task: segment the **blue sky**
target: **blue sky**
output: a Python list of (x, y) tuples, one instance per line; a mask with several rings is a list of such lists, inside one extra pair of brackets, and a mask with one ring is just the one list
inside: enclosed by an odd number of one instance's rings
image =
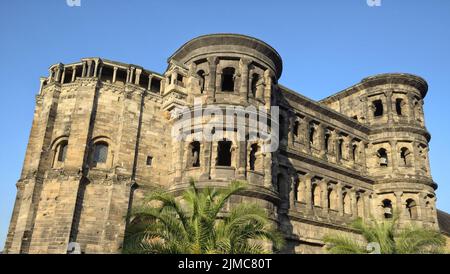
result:
[(420, 75), (428, 81), (430, 89), (425, 102), (425, 110), (427, 126), (432, 135), (430, 158), (434, 180), (438, 183), (438, 207), (450, 213), (450, 185), (445, 174), (449, 168), (450, 146), (450, 131), (449, 127), (450, 107), (450, 0), (381, 0), (381, 7), (369, 7), (365, 0), (264, 1), (260, 0), (195, 1), (81, 0), (81, 7), (68, 7), (65, 0), (30, 1), (22, 0), (7, 1), (1, 0), (0, 5), (0, 77), (1, 86), (0, 117), (1, 132), (0, 139), (0, 250), (4, 242), (16, 193), (15, 184), (20, 174), (34, 111), (34, 97), (38, 90), (40, 76), (47, 76), (49, 65), (59, 62), (70, 63), (85, 57), (97, 56), (128, 63), (138, 64), (155, 71), (163, 72), (166, 67), (166, 60), (176, 49), (188, 40), (202, 34), (223, 32), (240, 33), (260, 38), (274, 47), (283, 56), (284, 70), (280, 82), (306, 96), (317, 100), (357, 83), (364, 77), (383, 72), (406, 72)]

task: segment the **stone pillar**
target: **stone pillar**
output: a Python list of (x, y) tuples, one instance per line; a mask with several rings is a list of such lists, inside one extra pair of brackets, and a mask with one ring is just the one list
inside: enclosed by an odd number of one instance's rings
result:
[[(96, 63), (95, 64), (94, 69), (94, 74), (91, 76), (96, 77), (98, 76), (97, 72), (98, 73), (99, 62), (100, 61), (96, 60), (92, 62)], [(100, 78), (99, 76), (98, 78)]]
[(209, 75), (208, 88), (208, 93), (212, 94), (213, 101), (214, 99), (215, 101), (216, 83), (216, 76), (217, 70), (218, 58), (215, 56), (211, 56), (213, 57), (208, 57), (207, 59), (209, 66)]
[(113, 74), (112, 83), (115, 83), (116, 79), (116, 78), (118, 67), (114, 67), (113, 70)]
[(206, 141), (202, 142), (203, 148), (201, 151), (201, 158), (202, 156), (201, 162), (203, 163), (201, 166), (202, 174), (200, 175), (200, 179), (203, 180), (208, 180), (210, 177), (211, 167), (212, 147), (212, 142), (208, 140), (209, 141)]
[(357, 217), (358, 208), (357, 207), (357, 195), (356, 190), (352, 188), (349, 192), (351, 200), (351, 214), (353, 217)]
[(251, 62), (251, 60), (247, 58), (241, 58), (239, 64), (241, 75), (241, 85), (239, 93), (240, 93), (240, 97), (242, 101), (247, 101), (249, 93), (249, 85), (248, 87), (249, 81), (249, 65)]
[(138, 68), (136, 70), (135, 82), (134, 83), (135, 85), (139, 85), (141, 73), (142, 73), (142, 69)]
[(324, 212), (327, 212), (328, 210), (328, 196), (327, 181), (323, 180), (322, 179), (319, 183), (319, 184), (321, 191), (321, 207), (323, 208)]
[(39, 94), (43, 93), (42, 92), (42, 88), (43, 90), (44, 83), (46, 79), (45, 77), (41, 77), (40, 80)]
[(336, 163), (339, 164), (340, 164), (343, 157), (342, 152), (339, 148), (339, 144), (341, 139), (340, 133), (335, 130), (335, 136), (334, 141), (335, 151)]
[(247, 170), (247, 165), (248, 157), (247, 159), (248, 143), (245, 141), (241, 141), (239, 137), (239, 135), (237, 139), (238, 143), (237, 152), (236, 174), (237, 179), (245, 180), (247, 176), (246, 172)]
[(61, 84), (65, 83), (64, 82), (65, 74), (66, 72), (66, 68), (64, 66), (62, 69), (62, 75), (60, 81)]
[(319, 153), (321, 158), (326, 159), (326, 155), (325, 138), (325, 132), (324, 128), (322, 124), (319, 124), (317, 128), (317, 133), (318, 146), (320, 151)]
[(176, 157), (175, 172), (175, 180), (181, 182), (182, 177), (183, 163), (184, 147), (184, 143), (186, 143), (182, 140), (178, 140), (178, 153)]
[(73, 74), (72, 72), (72, 77), (71, 82), (74, 82), (76, 78), (76, 76), (77, 66), (73, 66), (72, 68)]
[(98, 68), (99, 72), (98, 70), (98, 75), (97, 76), (99, 80), (101, 79), (103, 70), (103, 64), (101, 63), (97, 65), (100, 67)]
[(386, 99), (387, 108), (388, 118), (388, 123), (392, 123), (393, 121), (393, 114), (392, 97), (392, 91), (389, 91), (385, 93)]
[(86, 61), (83, 61), (82, 64), (82, 76), (80, 77), (86, 77)]
[[(272, 167), (272, 159), (273, 155), (272, 152), (264, 152), (263, 157), (264, 181), (264, 187), (271, 189), (272, 187), (272, 176), (273, 172)], [(263, 145), (267, 145), (267, 142), (266, 144)]]
[(92, 70), (92, 60), (88, 60), (87, 62), (87, 66), (86, 77), (91, 77), (92, 75), (91, 76)]
[(343, 201), (343, 197), (342, 192), (343, 186), (341, 182), (338, 182), (337, 185), (336, 189), (337, 197), (337, 207), (339, 215), (339, 216), (343, 216), (344, 214)]
[(399, 191), (395, 191), (394, 194), (396, 198), (396, 210), (400, 220), (404, 219), (405, 215), (405, 211), (404, 204), (402, 200), (403, 192)]
[(151, 87), (153, 76), (152, 74), (149, 74), (148, 79), (148, 85), (147, 89), (150, 90), (151, 90)]
[(264, 73), (264, 92), (263, 97), (264, 95), (265, 106), (267, 110), (270, 110), (271, 104), (271, 97), (273, 85), (272, 76), (273, 78), (273, 74), (268, 68)]
[(175, 70), (174, 69), (171, 73), (171, 83), (169, 84), (176, 85), (177, 83), (178, 72)]
[(373, 213), (371, 211), (371, 204), (370, 206), (372, 194), (371, 192), (366, 192), (364, 196), (363, 194), (364, 210), (364, 216), (363, 214), (364, 219), (369, 219)]
[(408, 99), (408, 122), (414, 124), (415, 124), (415, 118), (414, 103), (415, 97), (414, 99), (414, 94), (410, 93), (409, 93), (407, 97)]
[(312, 178), (313, 178), (312, 174), (309, 173), (304, 176), (305, 188), (305, 199), (306, 207), (307, 209), (311, 209), (313, 208), (312, 199), (312, 194), (313, 196), (312, 189)]
[(391, 154), (392, 167), (394, 171), (398, 171), (398, 164), (397, 141), (393, 140), (391, 140), (390, 142), (391, 150), (390, 156)]

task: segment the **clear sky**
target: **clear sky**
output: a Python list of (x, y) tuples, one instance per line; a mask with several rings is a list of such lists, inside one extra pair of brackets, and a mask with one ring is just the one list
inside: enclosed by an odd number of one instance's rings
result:
[(137, 64), (154, 71), (163, 72), (166, 67), (166, 60), (177, 48), (190, 39), (202, 34), (226, 32), (246, 34), (266, 41), (280, 53), (284, 62), (284, 70), (280, 83), (293, 89), (308, 97), (318, 100), (359, 82), (363, 77), (386, 72), (405, 72), (420, 75), (428, 81), (430, 89), (425, 101), (426, 124), (432, 135), (430, 154), (433, 178), (439, 185), (437, 192), (439, 208), (450, 213), (450, 185), (445, 174), (450, 166), (450, 125), (450, 0), (381, 0), (380, 7), (369, 7), (366, 0), (294, 0), (290, 1), (234, 0), (219, 1), (209, 0), (155, 1), (121, 0), (81, 0), (81, 7), (69, 7), (64, 0), (29, 1), (23, 0), (0, 0), (0, 80), (1, 84), (0, 117), (0, 250), (4, 243), (16, 193), (15, 184), (19, 178), (32, 121), (36, 94), (38, 90), (40, 76), (47, 76), (49, 65), (59, 62), (66, 63), (77, 61), (84, 57), (97, 56), (113, 60)]

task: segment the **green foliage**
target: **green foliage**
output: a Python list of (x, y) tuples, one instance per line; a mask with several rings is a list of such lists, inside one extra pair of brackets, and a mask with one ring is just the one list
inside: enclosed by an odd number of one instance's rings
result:
[[(379, 243), (381, 254), (414, 254), (437, 253), (442, 253), (445, 246), (446, 240), (438, 231), (412, 226), (403, 228), (399, 228), (397, 222), (399, 218), (396, 217), (391, 220), (380, 221), (372, 220), (368, 223), (363, 222), (362, 219), (358, 219), (353, 222), (351, 226), (359, 231), (362, 235), (367, 243)], [(367, 253), (366, 246), (348, 237), (340, 235), (329, 235), (324, 238), (328, 252), (334, 254), (355, 254)]]
[[(272, 243), (275, 249), (280, 249), (284, 243), (282, 235), (276, 230), (264, 209), (254, 204), (241, 204), (234, 206), (228, 214), (224, 214), (222, 210), (231, 196), (240, 192), (246, 188), (246, 184), (238, 181), (233, 181), (228, 188), (221, 189), (207, 188), (201, 190), (197, 189), (195, 182), (191, 179), (189, 188), (182, 195), (182, 204), (173, 195), (162, 190), (156, 191), (145, 198), (144, 205), (134, 209), (131, 215), (133, 220), (127, 229), (123, 251), (124, 253), (165, 254), (257, 254), (266, 252), (261, 241), (268, 241)], [(158, 202), (158, 206), (150, 206), (148, 204)]]

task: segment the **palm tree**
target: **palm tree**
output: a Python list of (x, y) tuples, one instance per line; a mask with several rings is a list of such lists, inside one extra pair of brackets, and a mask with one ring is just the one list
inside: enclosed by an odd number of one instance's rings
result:
[[(172, 194), (162, 190), (155, 191), (145, 198), (144, 205), (135, 209), (131, 215), (133, 220), (127, 230), (123, 252), (127, 253), (194, 254), (255, 254), (268, 252), (264, 247), (264, 242), (271, 242), (275, 249), (280, 249), (284, 243), (283, 237), (274, 227), (265, 210), (254, 204), (239, 204), (233, 207), (229, 213), (224, 214), (223, 209), (230, 197), (246, 189), (246, 184), (238, 181), (233, 181), (228, 188), (221, 189), (207, 188), (200, 190), (195, 186), (195, 182), (191, 179), (189, 188), (183, 193), (181, 201)], [(149, 206), (153, 203), (158, 206)]]
[[(391, 220), (380, 221), (372, 220), (368, 223), (363, 222), (360, 218), (354, 221), (351, 226), (360, 232), (367, 243), (375, 243), (379, 245), (381, 254), (413, 254), (436, 253), (442, 253), (445, 246), (446, 240), (438, 231), (411, 226), (400, 229), (397, 224), (398, 218), (395, 217)], [(328, 252), (335, 254), (367, 254), (370, 249), (363, 244), (343, 235), (329, 235), (324, 238)]]

